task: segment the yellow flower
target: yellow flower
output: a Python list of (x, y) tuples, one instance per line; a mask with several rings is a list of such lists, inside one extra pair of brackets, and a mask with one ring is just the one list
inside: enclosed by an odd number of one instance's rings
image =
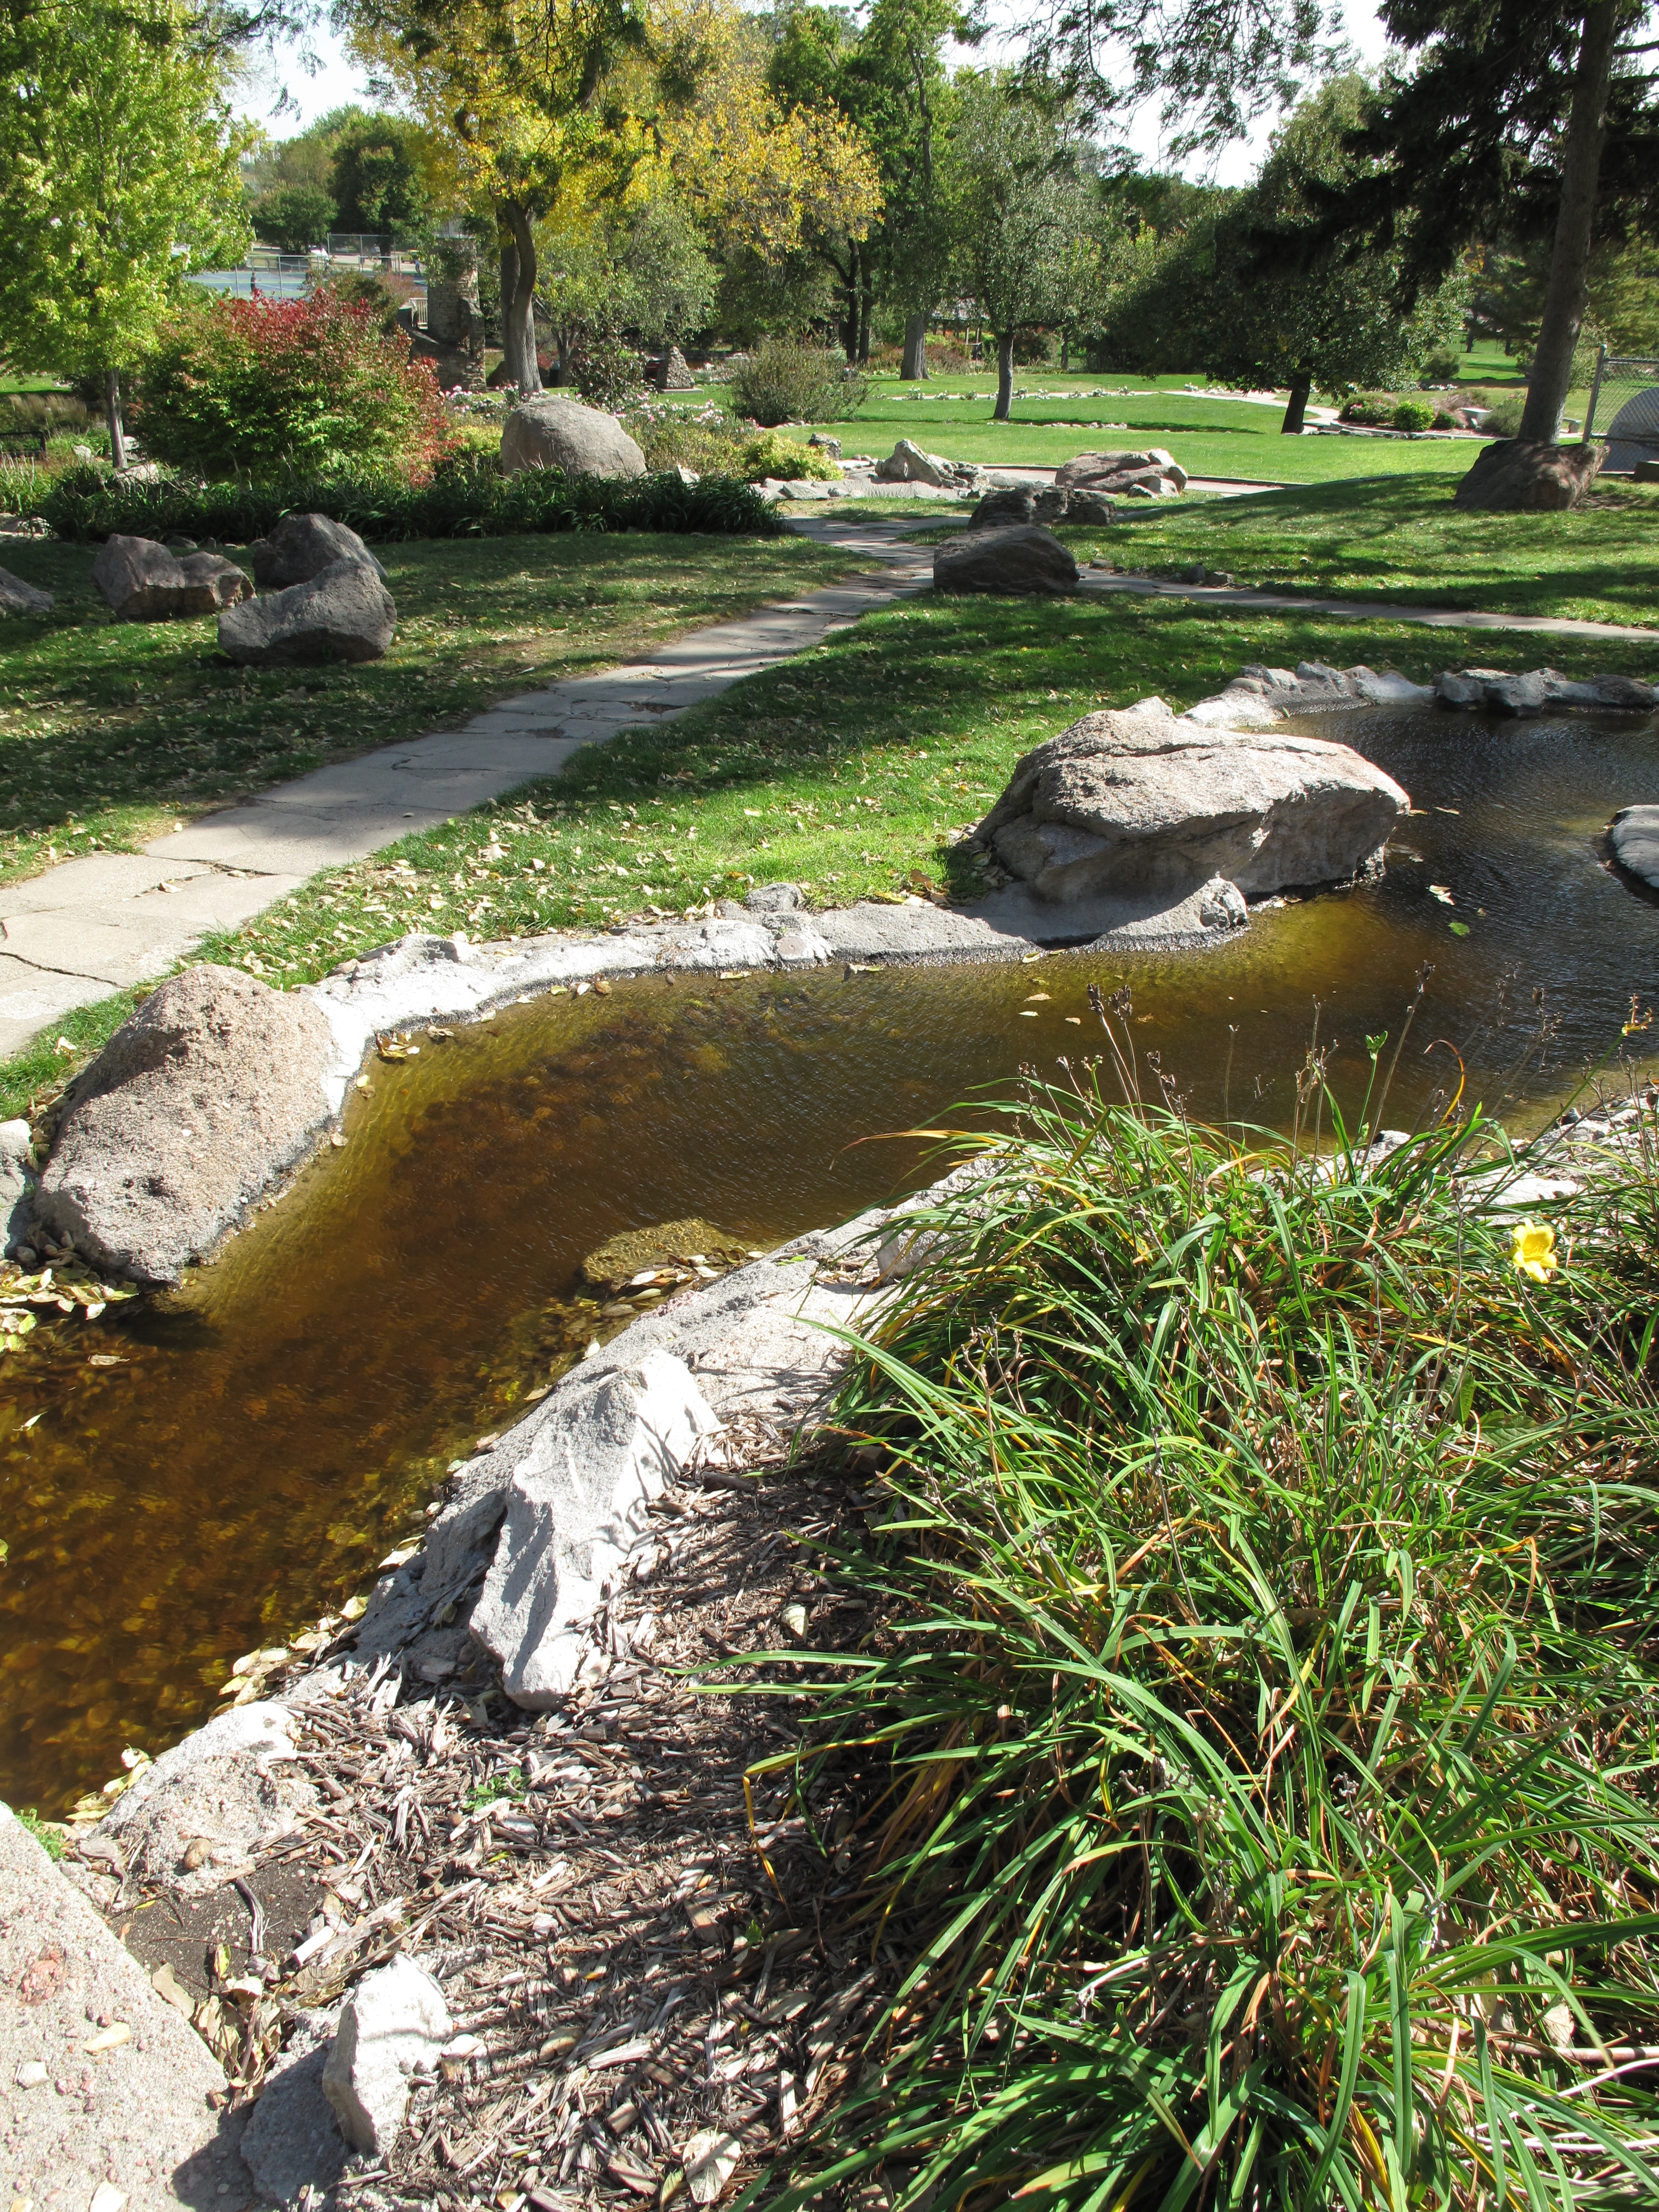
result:
[(1554, 1228), (1547, 1223), (1534, 1222), (1514, 1226), (1512, 1262), (1516, 1272), (1542, 1284), (1549, 1281), (1559, 1265), (1556, 1256)]

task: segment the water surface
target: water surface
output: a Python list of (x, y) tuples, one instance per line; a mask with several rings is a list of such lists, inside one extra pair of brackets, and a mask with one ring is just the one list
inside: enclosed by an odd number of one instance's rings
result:
[[(1395, 773), (1424, 811), (1402, 825), (1385, 881), (1260, 915), (1245, 938), (1212, 954), (1108, 959), (1069, 952), (1029, 965), (620, 985), (609, 998), (540, 1000), (370, 1072), (373, 1088), (348, 1108), (347, 1136), (176, 1297), (143, 1310), (40, 1330), (0, 1376), (0, 1795), (54, 1810), (115, 1771), (123, 1745), (159, 1748), (210, 1711), (230, 1656), (286, 1636), (362, 1584), (456, 1454), (514, 1417), (591, 1322), (571, 1307), (582, 1255), (618, 1230), (700, 1214), (757, 1249), (888, 1197), (917, 1176), (926, 1147), (854, 1140), (935, 1121), (977, 1087), (1095, 1048), (1087, 985), (1132, 990), (1136, 1045), (1173, 1075), (1200, 1114), (1220, 1111), (1284, 1122), (1318, 999), (1336, 1088), (1352, 1103), (1364, 1085), (1365, 1035), (1396, 1031), (1421, 963), (1435, 969), (1389, 1115), (1404, 1118), (1454, 1064), (1438, 1038), (1463, 1051), (1472, 1093), (1492, 1101), (1517, 1087), (1542, 1098), (1616, 1039), (1632, 998), (1659, 985), (1659, 914), (1598, 865), (1599, 839), (1617, 805), (1659, 799), (1659, 723), (1619, 717), (1518, 724), (1382, 712), (1316, 720)], [(1538, 988), (1553, 1034), (1546, 1068), (1529, 1052)]]

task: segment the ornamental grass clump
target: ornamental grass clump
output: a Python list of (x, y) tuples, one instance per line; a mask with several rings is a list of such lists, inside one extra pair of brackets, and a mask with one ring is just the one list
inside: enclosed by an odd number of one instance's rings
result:
[(1127, 2208), (1625, 2206), (1659, 2195), (1659, 1649), (1656, 1649), (1659, 1188), (1651, 1142), (1557, 1208), (1516, 1207), (1516, 1154), (1479, 1115), (1439, 1121), (1389, 1150), (1351, 1136), (1310, 1066), (1298, 1139), (1194, 1127), (1172, 1095), (1141, 1101), (1127, 1026), (1109, 1025), (1110, 1054), (1004, 1108), (986, 1136), (955, 1140), (976, 1171), (912, 1219), (921, 1261), (853, 1353), (835, 1412), (848, 1445), (880, 1454), (889, 1506), (858, 1571), (882, 1621), (859, 1656), (809, 1662), (805, 1686), (822, 1701), (801, 1752), (774, 1763), (809, 1810), (827, 1785), (854, 1802), (850, 1899), (895, 1984), (857, 2083), (813, 2136), (776, 2209), (878, 2170), (896, 2205)]

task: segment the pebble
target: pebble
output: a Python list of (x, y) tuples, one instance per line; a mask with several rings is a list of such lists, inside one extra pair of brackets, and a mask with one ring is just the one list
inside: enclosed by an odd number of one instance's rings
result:
[(29, 2060), (22, 2063), (18, 2068), (15, 2077), (17, 2086), (26, 2089), (46, 2086), (50, 2078), (49, 2070), (44, 2062), (38, 2060)]

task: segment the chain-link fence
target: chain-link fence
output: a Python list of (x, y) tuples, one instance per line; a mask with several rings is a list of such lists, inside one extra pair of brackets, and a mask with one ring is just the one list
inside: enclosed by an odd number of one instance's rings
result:
[(1598, 359), (1584, 429), (1584, 439), (1600, 438), (1607, 443), (1604, 471), (1629, 474), (1642, 460), (1659, 460), (1659, 356), (1613, 356), (1602, 347)]

